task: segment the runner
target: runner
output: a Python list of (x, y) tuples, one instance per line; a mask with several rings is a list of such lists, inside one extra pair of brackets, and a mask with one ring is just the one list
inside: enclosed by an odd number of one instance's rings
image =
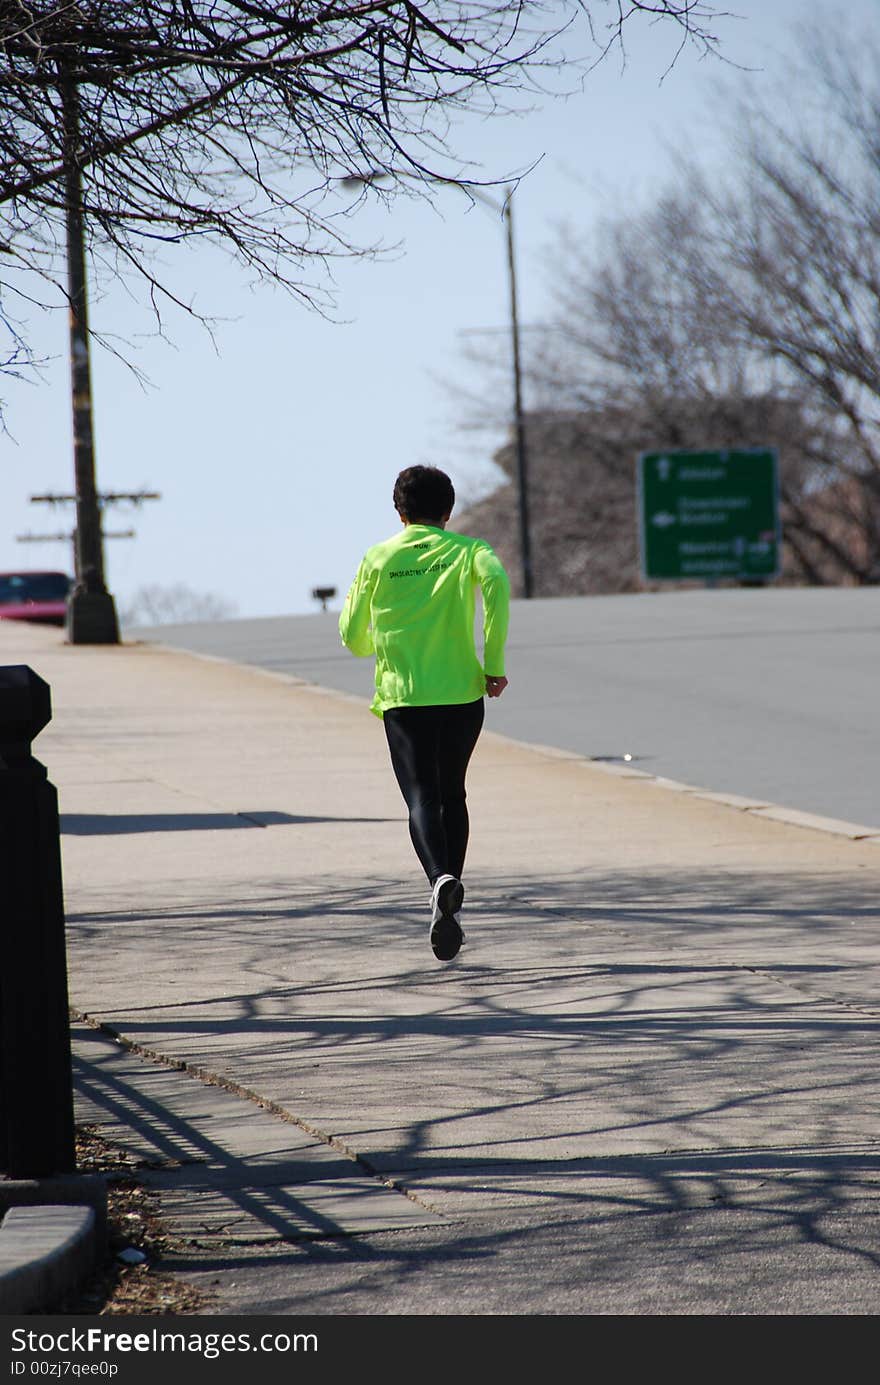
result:
[[(504, 652), (508, 624), (509, 584), (506, 572), (491, 547), (482, 540), (445, 530), (456, 499), (451, 479), (436, 467), (413, 466), (399, 473), (392, 500), (404, 527), (401, 532), (367, 550), (348, 594), (338, 623), (343, 642), (356, 656), (376, 655), (374, 712), (383, 719), (392, 766), (408, 810), (410, 839), (431, 886), (430, 944), (437, 959), (447, 962), (457, 955), (464, 940), (460, 917), (464, 894), (461, 882), (469, 834), (464, 777), (484, 721), (484, 696), (500, 697), (506, 687)], [(482, 665), (474, 644), (475, 592), (480, 587), (484, 608)]]

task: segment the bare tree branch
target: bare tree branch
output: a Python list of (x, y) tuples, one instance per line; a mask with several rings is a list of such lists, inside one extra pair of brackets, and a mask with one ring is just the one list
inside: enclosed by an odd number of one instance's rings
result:
[[(585, 251), (582, 233), (563, 230), (554, 249), (554, 309), (546, 330), (529, 337), (531, 397), (540, 411), (535, 444), (551, 436), (550, 418), (580, 417), (578, 445), (617, 459), (631, 491), (633, 457), (656, 447), (776, 446), (780, 455), (787, 577), (792, 580), (863, 583), (880, 581), (880, 40), (876, 27), (867, 33), (808, 36), (798, 80), (788, 83), (797, 96), (786, 119), (757, 104), (735, 110), (732, 123), (744, 136), (733, 151), (738, 175), (726, 184), (690, 169), (646, 214), (615, 218)], [(577, 494), (566, 490), (565, 467), (557, 439), (548, 452), (553, 469), (541, 484), (561, 488), (560, 515), (577, 507)], [(609, 506), (618, 504), (620, 479), (606, 482)], [(815, 119), (801, 96), (811, 93)]]
[[(124, 272), (141, 272), (151, 292), (158, 282), (149, 247), (202, 236), (226, 246), (254, 272), (321, 308), (329, 299), (321, 270), (335, 255), (371, 252), (351, 236), (339, 187), (347, 175), (366, 168), (394, 174), (401, 168), (423, 173), (427, 195), (433, 179), (459, 181), (463, 164), (447, 142), (453, 112), (502, 110), (514, 93), (540, 89), (545, 76), (566, 84), (604, 50), (621, 42), (625, 26), (637, 18), (665, 23), (708, 53), (718, 46), (710, 25), (720, 13), (700, 0), (582, 4), (574, 0), (420, 3), (411, 0), (364, 0), (354, 4), (297, 0), (52, 0), (4, 0), (0, 12), (0, 251), (18, 269), (0, 290), (12, 293), (27, 275), (58, 283), (65, 210), (64, 83), (76, 88), (79, 113), (78, 165), (91, 252)], [(559, 37), (583, 32), (585, 52), (578, 60), (560, 50)]]

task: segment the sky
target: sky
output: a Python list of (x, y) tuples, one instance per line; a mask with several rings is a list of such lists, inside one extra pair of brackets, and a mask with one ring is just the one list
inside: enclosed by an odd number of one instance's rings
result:
[[(220, 320), (212, 336), (182, 313), (168, 318), (164, 340), (122, 283), (90, 302), (92, 328), (120, 341), (120, 350), (150, 381), (144, 386), (124, 360), (98, 348), (92, 359), (96, 466), (99, 491), (158, 491), (161, 499), (105, 512), (107, 530), (136, 530), (136, 537), (106, 539), (106, 581), (123, 615), (143, 586), (180, 587), (219, 598), (240, 618), (317, 611), (314, 587), (336, 587), (338, 608), (365, 549), (397, 528), (390, 496), (397, 472), (412, 464), (434, 464), (449, 472), (463, 504), (492, 478), (491, 456), (505, 432), (475, 435), (461, 428), (462, 406), (453, 386), (481, 387), (467, 354), (478, 340), (505, 344), (509, 336), (508, 280), (502, 220), (451, 188), (437, 187), (434, 203), (403, 197), (388, 211), (372, 196), (358, 215), (357, 235), (398, 246), (383, 261), (356, 260), (337, 266), (335, 320), (326, 320), (270, 287), (251, 288), (235, 263), (216, 252), (189, 253), (174, 266), (199, 306)], [(612, 53), (567, 100), (548, 100), (525, 119), (502, 116), (462, 128), (468, 152), (490, 178), (532, 167), (515, 195), (516, 260), (522, 337), (549, 314), (554, 230), (563, 222), (589, 235), (600, 219), (629, 206), (642, 211), (671, 178), (676, 151), (694, 155), (710, 167), (724, 163), (727, 145), (720, 126), (731, 93), (749, 84), (769, 92), (798, 27), (815, 12), (808, 0), (735, 0), (714, 25), (726, 63), (685, 50), (670, 68), (678, 40), (670, 25), (634, 18), (627, 29), (627, 65)], [(73, 490), (66, 313), (58, 310), (31, 322), (30, 341), (47, 361), (38, 384), (0, 379), (7, 432), (0, 439), (0, 569), (73, 568), (69, 542), (18, 543), (19, 534), (55, 534), (72, 528), (72, 511), (29, 502), (32, 494)], [(851, 0), (820, 11), (856, 19), (877, 17), (877, 0)], [(502, 418), (512, 395), (494, 401)]]

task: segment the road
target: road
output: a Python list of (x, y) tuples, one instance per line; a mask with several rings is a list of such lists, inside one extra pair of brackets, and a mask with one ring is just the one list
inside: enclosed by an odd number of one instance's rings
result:
[[(512, 683), (503, 699), (489, 703), (487, 727), (517, 740), (554, 746), (596, 758), (632, 756), (634, 767), (713, 791), (737, 794), (874, 828), (880, 827), (878, 692), (880, 682), (880, 589), (722, 589), (514, 602), (507, 669)], [(314, 683), (368, 697), (372, 687), (372, 660), (355, 660), (339, 643), (336, 611), (131, 631), (128, 638), (141, 638), (294, 675)]]

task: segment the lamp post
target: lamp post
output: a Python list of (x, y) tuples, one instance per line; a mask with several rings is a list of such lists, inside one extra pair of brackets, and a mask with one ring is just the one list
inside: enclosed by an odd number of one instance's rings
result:
[(454, 187), (501, 216), (505, 226), (511, 331), (511, 353), (512, 359), (517, 501), (522, 593), (526, 599), (533, 596), (533, 583), (528, 495), (528, 459), (522, 393), (521, 364), (513, 216), (513, 186), (507, 187), (503, 202), (497, 201), (478, 188), (438, 177), (424, 177), (404, 171), (375, 170), (362, 175), (351, 175), (341, 180), (344, 186), (351, 187), (368, 185), (382, 178), (407, 178), (422, 182), (429, 181)]

